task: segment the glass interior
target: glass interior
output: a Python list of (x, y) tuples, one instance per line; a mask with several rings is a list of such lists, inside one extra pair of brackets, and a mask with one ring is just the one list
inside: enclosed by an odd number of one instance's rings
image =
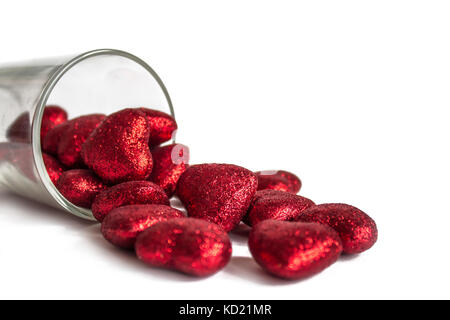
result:
[(92, 51), (72, 58), (34, 61), (9, 67), (0, 66), (0, 185), (20, 195), (64, 209), (77, 216), (92, 219), (92, 214), (89, 210), (75, 206), (64, 198), (54, 186), (47, 174), (42, 157), (40, 135), (40, 126), (45, 105), (58, 105), (66, 110), (70, 119), (83, 115), (97, 113), (110, 114), (126, 107), (145, 107), (159, 110), (174, 116), (173, 108), (167, 91), (159, 77), (145, 62), (134, 56), (122, 51), (106, 49)]
[(77, 63), (72, 67), (57, 81), (48, 97), (46, 105), (58, 105), (64, 108), (69, 114), (69, 118), (92, 113), (100, 113), (109, 114), (127, 107), (147, 107), (160, 110), (169, 114), (173, 113), (170, 105), (156, 78), (150, 75), (148, 70), (141, 65), (126, 57), (113, 55), (99, 55), (88, 58)]

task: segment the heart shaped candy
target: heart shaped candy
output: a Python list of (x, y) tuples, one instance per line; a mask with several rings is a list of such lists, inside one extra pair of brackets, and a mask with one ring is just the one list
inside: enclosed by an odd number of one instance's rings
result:
[(42, 119), (41, 126), (41, 141), (44, 139), (49, 130), (58, 125), (67, 121), (68, 116), (66, 111), (60, 107), (55, 105), (51, 105), (45, 107)]
[(252, 256), (261, 267), (270, 273), (281, 278), (292, 279), (298, 279), (307, 277), (316, 274), (332, 264), (337, 260), (342, 251), (342, 245), (338, 234), (331, 228), (324, 225), (313, 223), (290, 222), (271, 220), (266, 220), (253, 227), (250, 233), (248, 243)]
[(228, 164), (202, 164), (190, 166), (181, 176), (177, 186), (176, 193), (185, 206), (189, 216), (206, 220), (218, 224), (226, 231), (230, 231), (239, 224), (246, 212), (256, 191), (257, 185), (257, 179), (254, 173), (242, 167)]
[(64, 197), (75, 205), (86, 208), (91, 208), (92, 203), (97, 194), (106, 187), (93, 173), (91, 170), (81, 169), (74, 169), (63, 172), (59, 179), (56, 182), (55, 186)]
[[(15, 120), (8, 128), (6, 134), (9, 140), (17, 142), (28, 142), (31, 134), (30, 123), (30, 116), (28, 112), (24, 112), (18, 116)], [(44, 110), (42, 118), (40, 135), (41, 143), (49, 130), (58, 125), (67, 121), (67, 112), (59, 106), (46, 106)]]
[(96, 198), (92, 206), (92, 212), (94, 216), (98, 221), (102, 221), (109, 212), (115, 208), (127, 205), (140, 204), (158, 204), (169, 205), (169, 200), (163, 189), (159, 186), (149, 181), (131, 181), (119, 184), (109, 188), (100, 193)]
[(149, 122), (150, 132), (151, 132), (149, 142), (150, 147), (154, 147), (162, 143), (171, 139), (174, 133), (177, 128), (177, 123), (173, 117), (163, 112), (156, 110), (144, 108), (139, 109), (145, 113)]
[(57, 152), (59, 160), (68, 167), (83, 167), (84, 165), (81, 155), (81, 149), (82, 145), (88, 137), (101, 122), (105, 117), (105, 115), (99, 114), (90, 114), (73, 119), (63, 124), (63, 129), (58, 142), (58, 148)]
[(260, 171), (255, 173), (258, 178), (258, 190), (264, 190), (268, 189), (289, 192), (296, 194), (300, 191), (302, 183), (300, 179), (295, 175), (287, 171), (271, 171)]
[(306, 210), (299, 216), (298, 220), (306, 222), (314, 222), (328, 225), (337, 231), (342, 241), (344, 252), (348, 254), (353, 254), (360, 253), (372, 247), (376, 242), (378, 235), (377, 227), (374, 220), (365, 213), (357, 208), (346, 204), (332, 203), (330, 204), (322, 204), (313, 206)]
[(146, 229), (157, 223), (171, 219), (184, 217), (184, 214), (180, 211), (165, 205), (149, 204), (151, 205), (129, 205), (113, 209), (104, 219), (101, 226), (101, 231), (103, 235), (108, 241), (117, 246), (128, 249), (133, 248), (137, 235)]
[(95, 129), (82, 146), (82, 157), (87, 166), (91, 168), (105, 183), (115, 184), (127, 181), (144, 180), (148, 178), (151, 172), (153, 163), (148, 143), (150, 134), (149, 124), (146, 115), (138, 109), (125, 109), (110, 115)]
[(189, 149), (187, 146), (180, 144), (172, 144), (167, 146), (157, 147), (151, 150), (154, 164), (150, 178), (150, 180), (162, 187), (169, 197), (172, 196), (176, 188), (177, 183), (182, 173), (187, 169), (189, 160)]
[(41, 142), (42, 150), (50, 154), (57, 156), (58, 154), (58, 149), (59, 143), (63, 134), (70, 124), (70, 121), (67, 121), (55, 126), (47, 132), (47, 133), (44, 138)]
[(217, 225), (206, 221), (190, 218), (178, 218), (160, 222), (155, 224), (138, 235), (135, 246), (136, 253), (139, 259), (148, 264), (154, 266), (177, 270), (189, 274), (197, 276), (208, 276), (220, 270), (229, 262), (232, 251), (231, 243), (227, 234)]
[(253, 226), (262, 221), (267, 219), (285, 221), (292, 221), (297, 219), (302, 213), (306, 209), (314, 205), (314, 202), (307, 198), (287, 192), (275, 190), (262, 190), (257, 192), (251, 204), (247, 215), (244, 220), (246, 224)]
[(43, 153), (42, 155), (45, 167), (49, 176), (54, 185), (56, 182), (62, 174), (64, 170), (63, 166), (57, 159), (50, 155)]

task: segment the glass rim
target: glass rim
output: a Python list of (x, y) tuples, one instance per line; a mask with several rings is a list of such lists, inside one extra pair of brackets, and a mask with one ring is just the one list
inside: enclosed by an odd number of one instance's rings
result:
[(53, 73), (45, 84), (41, 92), (32, 116), (31, 129), (31, 134), (32, 150), (34, 163), (38, 173), (39, 178), (47, 191), (51, 196), (62, 208), (79, 217), (90, 220), (95, 220), (90, 209), (80, 207), (73, 204), (62, 195), (51, 181), (44, 164), (40, 138), (41, 125), (43, 114), (49, 98), (55, 86), (59, 81), (72, 67), (85, 60), (96, 56), (107, 55), (113, 55), (127, 58), (140, 65), (154, 78), (163, 92), (167, 101), (171, 115), (175, 117), (173, 106), (168, 92), (164, 84), (161, 79), (153, 69), (145, 62), (136, 56), (124, 51), (113, 49), (97, 49), (80, 54), (71, 59), (63, 64)]

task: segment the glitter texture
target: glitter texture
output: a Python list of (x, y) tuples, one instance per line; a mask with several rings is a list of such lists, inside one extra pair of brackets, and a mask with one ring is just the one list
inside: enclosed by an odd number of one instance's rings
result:
[(258, 190), (264, 190), (268, 189), (289, 192), (296, 194), (300, 191), (302, 185), (301, 181), (297, 176), (292, 173), (285, 171), (279, 170), (281, 171), (260, 171), (255, 173), (258, 179)]
[(148, 178), (151, 172), (153, 163), (148, 143), (150, 132), (147, 119), (144, 113), (137, 109), (125, 109), (109, 115), (93, 133), (89, 137), (83, 145), (82, 150), (82, 156), (86, 164), (100, 177), (107, 183), (114, 184), (127, 181), (144, 180)]
[(373, 219), (362, 211), (355, 207), (345, 204), (331, 203), (333, 204), (322, 204), (314, 206), (304, 211), (298, 220), (306, 222), (314, 222), (328, 225), (337, 231), (342, 241), (344, 253), (351, 254), (360, 253), (372, 247), (377, 240), (378, 234), (377, 227)]
[(105, 115), (99, 114), (92, 114), (79, 117), (71, 120), (67, 122), (67, 125), (61, 134), (58, 146), (58, 157), (61, 162), (68, 167), (83, 167), (84, 165), (81, 156), (81, 146), (92, 132), (101, 122), (105, 117)]
[(169, 200), (163, 189), (159, 186), (149, 181), (130, 181), (113, 186), (101, 192), (96, 198), (92, 206), (92, 211), (94, 216), (98, 221), (102, 221), (105, 217), (112, 209), (126, 205), (141, 204), (156, 204), (169, 205)]
[(263, 269), (276, 276), (287, 279), (299, 279), (311, 276), (318, 273), (332, 264), (337, 260), (342, 251), (342, 247), (340, 239), (337, 233), (331, 228), (325, 225), (313, 223), (290, 222), (271, 220), (267, 220), (260, 223), (253, 228), (250, 233), (248, 242), (251, 253), (255, 260)]
[(179, 218), (158, 223), (141, 233), (137, 238), (135, 246), (136, 253), (139, 259), (152, 266), (174, 269), (189, 274), (197, 276), (208, 276), (220, 270), (229, 262), (232, 251), (231, 243), (227, 235), (218, 225), (197, 219), (189, 218)]
[(151, 150), (154, 164), (150, 179), (152, 181), (162, 187), (168, 196), (171, 197), (175, 191), (177, 183), (181, 175), (186, 169), (188, 167), (189, 157), (189, 149), (187, 146), (180, 144), (173, 144), (161, 147), (157, 147)]
[[(8, 127), (6, 134), (9, 140), (17, 142), (29, 142), (31, 133), (30, 119), (30, 115), (27, 111), (18, 116), (14, 122)], [(58, 106), (47, 106), (44, 110), (42, 118), (40, 135), (41, 143), (49, 130), (58, 125), (67, 121), (67, 114), (65, 110)]]
[(41, 142), (42, 150), (50, 154), (57, 156), (58, 152), (58, 148), (61, 137), (68, 126), (69, 126), (70, 122), (68, 121), (54, 127), (48, 131), (44, 138)]
[(149, 122), (150, 130), (150, 136), (149, 143), (150, 147), (154, 147), (158, 145), (171, 139), (174, 132), (177, 128), (177, 123), (173, 117), (163, 112), (156, 110), (145, 108), (140, 108), (146, 115)]
[(67, 113), (65, 110), (58, 106), (47, 106), (44, 110), (44, 111), (41, 124), (41, 141), (42, 141), (48, 132), (49, 130), (58, 125), (67, 121)]
[(43, 153), (42, 155), (43, 159), (46, 169), (51, 181), (55, 184), (56, 182), (62, 174), (64, 170), (63, 166), (57, 159), (50, 155)]
[(133, 205), (125, 206), (113, 209), (104, 219), (101, 226), (101, 231), (106, 240), (117, 246), (130, 249), (134, 248), (135, 241), (138, 234), (146, 229), (159, 222), (166, 221), (170, 219), (184, 217), (184, 214), (180, 211), (164, 205)]
[(307, 198), (290, 193), (276, 190), (262, 190), (257, 192), (251, 204), (247, 215), (244, 220), (246, 224), (253, 226), (262, 221), (267, 219), (285, 221), (292, 221), (299, 217), (304, 210), (314, 205), (314, 202)]
[(93, 171), (82, 169), (75, 169), (73, 170), (65, 171), (60, 177), (56, 183), (55, 186), (64, 197), (75, 205), (86, 208), (90, 208), (94, 199), (98, 193), (107, 187), (91, 172)]
[(232, 230), (241, 220), (246, 213), (257, 188), (257, 179), (254, 173), (242, 167), (228, 164), (201, 164), (190, 166), (181, 176), (177, 186), (176, 193), (186, 208), (189, 216), (206, 220), (218, 224), (227, 232)]

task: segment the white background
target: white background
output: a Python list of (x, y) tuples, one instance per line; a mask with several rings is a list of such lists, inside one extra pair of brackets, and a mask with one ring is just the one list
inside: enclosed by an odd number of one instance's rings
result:
[(161, 76), (172, 96), (179, 125), (178, 141), (190, 145), (192, 163), (213, 162), (235, 163), (253, 170), (284, 169), (297, 173), (303, 181), (301, 193), (317, 202), (345, 202), (359, 207), (374, 218), (379, 227), (379, 240), (372, 249), (356, 257), (342, 259), (317, 276), (298, 282), (282, 281), (265, 274), (249, 257), (244, 235), (234, 234), (234, 257), (225, 269), (212, 277), (199, 280), (173, 272), (148, 268), (129, 253), (116, 249), (101, 238), (98, 225), (6, 193), (0, 193), (0, 298), (138, 298), (185, 299), (210, 298), (237, 299), (384, 298), (450, 298), (449, 199), (450, 131), (449, 126), (450, 90), (450, 3), (446, 1), (162, 1), (79, 1), (74, 2), (50, 1), (3, 1), (0, 22), (0, 62), (75, 53), (105, 47), (127, 50), (146, 60)]

